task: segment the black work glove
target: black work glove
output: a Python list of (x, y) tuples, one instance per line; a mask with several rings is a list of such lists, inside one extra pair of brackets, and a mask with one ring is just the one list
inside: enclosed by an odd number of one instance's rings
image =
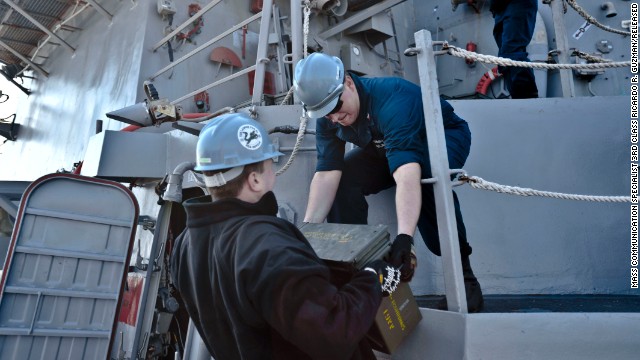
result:
[(375, 272), (381, 285), (382, 289), (383, 296), (387, 296), (394, 292), (400, 282), (401, 273), (399, 269), (395, 268), (391, 265), (383, 260), (376, 260), (369, 263), (365, 266), (364, 270), (367, 271)]
[(401, 279), (402, 281), (407, 282), (411, 281), (417, 266), (417, 259), (413, 245), (413, 239), (410, 235), (404, 234), (398, 234), (391, 247), (389, 255), (389, 263), (393, 266), (400, 269), (402, 274)]

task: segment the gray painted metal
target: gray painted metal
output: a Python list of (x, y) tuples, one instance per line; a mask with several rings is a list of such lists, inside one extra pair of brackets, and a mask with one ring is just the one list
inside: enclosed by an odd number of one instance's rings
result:
[(285, 42), (285, 38), (282, 26), (282, 15), (278, 6), (274, 5), (273, 8), (272, 20), (274, 25), (274, 34), (269, 34), (269, 44), (275, 44), (276, 52), (277, 74), (278, 72), (277, 81), (276, 92), (288, 92), (288, 85), (291, 81), (289, 67), (285, 66), (284, 57), (287, 50), (287, 46)]
[(434, 54), (430, 31), (422, 30), (415, 33), (416, 45), (420, 50), (417, 57), (423, 106), (432, 176), (436, 180), (433, 186), (435, 203), (437, 212), (437, 221), (441, 247), (448, 308), (453, 311), (467, 313), (467, 307), (460, 255), (460, 252), (456, 222), (446, 143), (437, 83), (437, 78)]
[(173, 203), (168, 201), (161, 206), (157, 216), (157, 222), (149, 255), (148, 260), (147, 268), (144, 274), (144, 286), (138, 316), (139, 321), (135, 329), (135, 334), (130, 351), (125, 355), (132, 359), (146, 359), (146, 350), (149, 345), (150, 331), (152, 324), (154, 312), (156, 305), (160, 279), (164, 266), (163, 255), (165, 243), (169, 234), (169, 227), (170, 219)]
[(262, 17), (263, 11), (250, 17), (244, 20), (232, 27), (223, 32), (219, 35), (215, 37), (178, 59), (163, 68), (159, 70), (148, 78), (152, 81), (162, 74), (173, 68), (218, 41), (232, 33), (236, 30), (240, 29), (244, 26)]
[(462, 314), (421, 308), (423, 319), (393, 355), (391, 359), (414, 360), (433, 359), (437, 360), (464, 359), (502, 359), (506, 360), (543, 359), (616, 359), (624, 360), (637, 358), (637, 331), (640, 314), (636, 313), (512, 313)]
[(185, 342), (184, 359), (189, 360), (214, 360), (212, 356), (209, 353), (207, 348), (194, 325), (193, 321), (189, 320), (189, 322), (187, 334), (187, 338)]
[[(92, 136), (87, 147), (84, 164), (81, 173), (86, 176), (93, 176), (117, 181), (130, 182), (139, 179), (161, 179), (167, 174), (172, 173), (176, 166), (183, 162), (192, 160), (197, 137), (190, 133), (181, 131), (171, 131), (173, 123), (165, 123), (158, 127), (153, 126), (133, 132), (107, 130), (99, 134)], [(191, 124), (194, 130), (202, 127), (202, 124)], [(152, 131), (142, 131), (148, 128)], [(153, 132), (157, 130), (162, 132)]]
[[(301, 61), (303, 54), (303, 15), (299, 0), (290, 0), (291, 34), (291, 45), (292, 49), (291, 58), (292, 64), (296, 65), (300, 59)], [(300, 104), (300, 102), (294, 94), (293, 95), (295, 104)]]
[(230, 75), (226, 77), (208, 85), (193, 91), (175, 100), (171, 101), (171, 104), (177, 104), (199, 93), (210, 89), (214, 87), (225, 83), (229, 81), (244, 75), (252, 71), (256, 70), (257, 66), (256, 65), (252, 65), (236, 73)]
[[(564, 1), (552, 0), (551, 5), (553, 23), (554, 31), (556, 35), (556, 50), (558, 50), (558, 55), (559, 62), (564, 64), (569, 63), (570, 57), (570, 51), (568, 43), (568, 39), (564, 19), (564, 8), (563, 10)], [(573, 80), (573, 75), (571, 70), (560, 70), (561, 93), (563, 97), (575, 97), (575, 90)]]
[[(470, 260), (486, 294), (640, 294), (629, 286), (629, 204), (614, 204), (514, 196), (473, 189), (466, 185), (455, 189), (460, 199), (470, 244), (475, 248)], [(456, 113), (469, 122), (472, 135), (472, 150), (465, 167), (468, 174), (503, 184), (568, 193), (598, 195), (628, 195), (630, 187), (629, 170), (630, 157), (629, 142), (629, 98), (625, 96), (605, 97), (554, 98), (527, 100), (496, 100), (452, 101)], [(426, 267), (418, 275), (425, 276), (414, 283), (416, 293), (440, 293), (438, 259), (426, 251), (418, 256)], [(437, 288), (423, 289), (428, 283)]]
[(252, 105), (262, 105), (262, 97), (264, 85), (266, 65), (269, 61), (267, 56), (268, 40), (270, 29), (270, 25), (272, 18), (273, 0), (264, 0), (260, 28), (258, 43), (255, 74), (254, 79), (252, 101)]
[[(469, 121), (473, 136), (472, 151), (465, 170), (489, 180), (511, 185), (586, 194), (621, 195), (629, 192), (628, 110), (629, 106), (627, 71), (607, 70), (606, 76), (597, 76), (591, 83), (599, 95), (620, 94), (624, 96), (588, 96), (585, 80), (576, 80), (577, 99), (498, 100), (464, 100), (451, 102), (459, 115)], [(485, 292), (492, 294), (570, 293), (639, 294), (628, 285), (629, 206), (507, 196), (462, 186), (457, 189), (474, 253), (471, 260)], [(48, 81), (35, 82), (36, 93), (17, 111), (24, 130), (21, 141), (3, 144), (1, 156), (3, 179), (31, 180), (82, 159), (95, 120), (108, 112), (143, 100), (142, 81), (168, 63), (166, 53), (147, 51), (163, 34), (166, 24), (155, 13), (155, 3), (122, 1), (105, 4), (114, 15), (114, 26), (106, 27), (104, 18), (95, 14), (72, 39), (79, 49), (71, 60), (61, 49), (53, 53), (47, 64), (52, 74)], [(492, 53), (491, 20), (485, 8), (479, 16), (469, 6), (461, 5), (455, 14), (449, 12), (450, 0), (408, 1), (391, 9), (396, 19), (396, 38), (402, 47), (413, 43), (412, 32), (427, 23), (435, 38), (450, 40), (451, 33), (458, 37), (457, 47), (468, 41), (461, 34), (477, 35), (484, 38), (479, 47), (481, 53)], [(304, 214), (308, 187), (315, 165), (315, 153), (300, 153), (289, 170), (277, 179), (276, 192), (280, 204), (292, 209), (294, 222)], [(431, 341), (414, 344), (414, 358), (425, 358), (421, 353), (439, 349), (453, 358), (462, 358), (466, 348), (457, 342), (466, 327), (461, 313), (439, 312), (448, 316), (440, 322), (430, 316), (420, 323), (435, 325), (426, 335)], [(160, 77), (154, 82), (164, 98), (175, 98), (216, 78), (204, 52), (184, 66), (176, 68), (174, 77)], [(417, 236), (419, 267), (411, 286), (415, 294), (444, 294), (442, 260), (428, 252)], [(342, 44), (357, 43), (372, 76), (388, 75), (391, 67), (356, 37), (345, 34), (321, 42), (325, 52), (338, 56)], [(198, 41), (209, 39), (247, 16), (247, 5), (240, 2), (221, 2), (224, 16), (205, 14), (207, 23)], [(387, 224), (392, 234), (396, 231), (392, 189), (369, 197), (371, 224)], [(257, 107), (258, 119), (268, 128), (284, 124), (297, 126), (302, 108), (298, 106)], [(167, 172), (183, 161), (192, 161), (196, 136), (173, 130), (165, 135), (175, 139), (173, 151), (167, 151)], [(463, 59), (446, 60), (438, 58), (440, 93), (455, 96), (463, 92), (445, 82), (456, 76), (477, 81), (471, 72), (458, 72), (465, 67)], [(211, 96), (213, 107), (232, 106), (249, 99), (246, 79), (239, 78)], [(159, 212), (152, 186), (157, 179), (144, 188), (133, 189), (146, 215)], [(327, 28), (327, 18), (320, 13), (311, 16), (310, 46), (316, 46), (314, 38)], [(610, 58), (628, 56), (628, 39), (607, 36), (615, 46)], [(417, 83), (417, 62), (412, 58), (402, 62), (405, 77)], [(151, 237), (144, 231), (137, 245), (145, 259), (149, 258)], [(284, 148), (293, 146), (295, 135), (273, 134)], [(565, 19), (570, 34), (580, 20), (570, 8)], [(600, 36), (593, 27), (583, 36), (581, 50), (588, 49), (585, 38)], [(550, 332), (555, 338), (578, 342), (570, 333)], [(485, 333), (499, 337), (503, 333), (486, 322)], [(604, 331), (618, 320), (609, 317), (598, 325)], [(549, 72), (550, 90), (559, 83), (557, 73)], [(118, 129), (124, 125), (107, 119), (105, 128)], [(302, 146), (315, 145), (314, 136), (306, 135)], [(143, 129), (150, 132), (166, 132), (166, 127)], [(255, 58), (253, 48), (247, 48), (249, 63)], [(536, 323), (543, 331), (555, 324)], [(187, 44), (180, 51), (185, 53), (197, 45)], [(550, 16), (548, 6), (541, 9), (546, 20)], [(238, 51), (229, 38), (222, 43)], [(490, 353), (483, 358), (500, 358), (500, 354)], [(580, 43), (569, 37), (570, 48)], [(300, 3), (293, 0), (291, 7), (299, 10)], [(155, 152), (143, 160), (154, 162)], [(618, 18), (629, 18), (621, 8)], [(459, 62), (449, 69), (442, 64)], [(548, 25), (550, 39), (556, 36)], [(612, 347), (617, 341), (614, 337), (607, 346)], [(283, 5), (283, 15), (289, 14)], [(452, 30), (452, 23), (460, 26)]]
[[(107, 130), (92, 136), (89, 142), (85, 156), (85, 164), (82, 169), (82, 174), (86, 176), (93, 176), (107, 179), (123, 181), (131, 181), (136, 178), (161, 178), (172, 170), (168, 166), (166, 159), (167, 155), (167, 146), (168, 136), (164, 134), (135, 132), (127, 132)], [(148, 154), (148, 157), (134, 156), (140, 154)]]
[(152, 49), (154, 52), (160, 47), (179, 33), (185, 28), (191, 24), (197, 19), (211, 9), (216, 5), (223, 0), (213, 0), (208, 4), (201, 8), (202, 9), (189, 18), (187, 20), (177, 27), (166, 36), (153, 46)]
[(389, 8), (399, 4), (407, 0), (387, 0), (380, 3), (376, 4), (357, 13), (346, 20), (331, 28), (326, 30), (318, 35), (321, 39), (327, 39), (363, 21), (368, 19), (373, 16)]
[(73, 175), (53, 174), (37, 180), (27, 189), (23, 198), (2, 276), (0, 300), (0, 358), (17, 359), (29, 354), (29, 358), (68, 359), (103, 359), (108, 358), (122, 290), (128, 267), (138, 214), (138, 204), (133, 194), (120, 184)]

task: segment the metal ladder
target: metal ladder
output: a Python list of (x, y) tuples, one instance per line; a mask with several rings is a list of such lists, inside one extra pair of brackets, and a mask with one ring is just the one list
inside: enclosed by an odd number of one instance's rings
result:
[[(191, 92), (170, 102), (174, 105), (184, 100), (218, 85), (222, 84), (255, 70), (254, 87), (251, 101), (252, 105), (260, 105), (262, 99), (265, 76), (266, 65), (269, 61), (267, 58), (268, 38), (273, 8), (273, 0), (264, 0), (262, 11), (233, 26), (170, 64), (155, 73), (148, 79), (152, 81), (160, 75), (170, 70), (181, 63), (220, 40), (256, 20), (261, 18), (256, 64), (246, 68)], [(201, 16), (223, 0), (213, 0), (172, 32), (166, 36), (153, 46), (152, 50), (155, 51), (160, 47), (167, 42), (183, 29)]]

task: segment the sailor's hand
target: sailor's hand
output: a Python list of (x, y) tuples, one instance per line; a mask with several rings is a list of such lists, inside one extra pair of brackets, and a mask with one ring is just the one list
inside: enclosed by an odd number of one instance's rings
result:
[(383, 260), (375, 260), (375, 261), (368, 263), (363, 270), (368, 271), (374, 272), (376, 274), (381, 285), (383, 296), (387, 296), (394, 292), (399, 284), (400, 283), (401, 273), (399, 269), (395, 268), (391, 265)]
[(404, 234), (399, 234), (395, 239), (391, 247), (389, 258), (390, 264), (395, 267), (401, 269), (402, 277), (401, 276), (402, 281), (407, 282), (411, 281), (415, 272), (415, 268), (417, 267), (417, 258), (413, 243), (413, 239), (410, 235)]

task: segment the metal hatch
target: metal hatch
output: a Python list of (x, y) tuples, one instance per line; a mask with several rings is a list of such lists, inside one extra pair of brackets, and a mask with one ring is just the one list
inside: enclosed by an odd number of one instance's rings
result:
[(21, 202), (0, 284), (0, 359), (108, 359), (125, 278), (139, 212), (137, 202), (131, 192), (119, 183), (69, 174), (51, 174), (38, 179), (26, 190)]

